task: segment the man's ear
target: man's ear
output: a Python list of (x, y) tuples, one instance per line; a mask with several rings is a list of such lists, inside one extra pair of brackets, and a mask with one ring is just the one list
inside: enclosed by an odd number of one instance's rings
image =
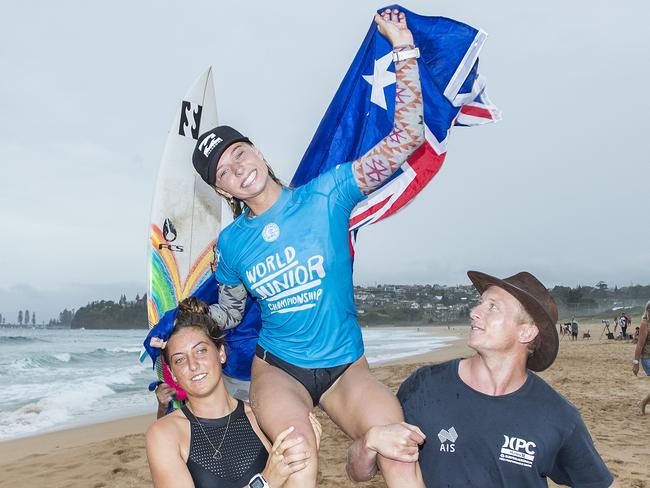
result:
[(521, 324), (519, 334), (519, 343), (527, 344), (531, 342), (537, 337), (539, 333), (539, 329), (535, 324), (531, 324), (525, 323), (526, 324)]

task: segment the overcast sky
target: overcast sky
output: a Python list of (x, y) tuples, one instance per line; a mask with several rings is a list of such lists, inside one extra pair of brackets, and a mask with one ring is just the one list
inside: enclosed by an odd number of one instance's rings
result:
[[(64, 307), (76, 308), (94, 299), (115, 299), (124, 291), (130, 297), (146, 290), (148, 221), (155, 179), (166, 136), (180, 98), (208, 65), (213, 65), (219, 120), (239, 128), (260, 147), (280, 177), (289, 180), (366, 32), (375, 9), (386, 5), (376, 1), (179, 2), (114, 0), (110, 2), (64, 1), (3, 2), (0, 26), (0, 313), (14, 321), (18, 309), (36, 310), (38, 321), (54, 316)], [(603, 1), (492, 2), (445, 0), (402, 3), (416, 13), (451, 17), (488, 31), (489, 37), (479, 60), (493, 102), (503, 111), (504, 121), (490, 126), (456, 129), (450, 137), (448, 157), (439, 175), (409, 207), (395, 217), (361, 232), (355, 269), (355, 283), (467, 283), (466, 269), (477, 269), (504, 276), (527, 268), (548, 284), (647, 284), (650, 261), (648, 117), (650, 110), (646, 87), (650, 75), (646, 29), (650, 10), (645, 0)]]

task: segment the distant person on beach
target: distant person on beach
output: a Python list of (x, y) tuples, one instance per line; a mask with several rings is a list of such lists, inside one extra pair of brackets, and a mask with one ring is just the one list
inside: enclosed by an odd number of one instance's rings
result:
[(629, 318), (624, 314), (621, 314), (619, 318), (619, 322), (618, 324), (620, 328), (621, 332), (621, 337), (624, 341), (627, 337), (627, 334), (626, 334), (628, 323)]
[[(638, 339), (635, 350), (633, 361), (633, 374), (638, 375), (639, 369), (639, 365), (641, 365), (646, 375), (650, 377), (650, 335), (648, 329), (649, 329), (650, 315), (650, 301), (648, 301), (645, 306), (640, 325)], [(648, 393), (641, 401), (639, 405), (641, 415), (645, 415), (646, 406), (650, 403), (650, 393)]]
[(571, 340), (578, 340), (579, 327), (578, 323), (574, 318), (571, 323)]
[[(480, 272), (470, 271), (468, 276), (482, 297), (471, 311), (468, 345), (477, 352), (475, 356), (420, 368), (401, 385), (397, 394), (404, 410), (407, 425), (419, 427), (426, 437), (419, 454), (419, 463), (426, 486), (465, 487), (471, 486), (546, 487), (548, 478), (561, 485), (598, 488), (618, 486), (597, 451), (577, 408), (534, 373), (547, 369), (556, 359), (559, 343), (556, 325), (558, 316), (556, 304), (545, 286), (529, 273), (524, 271), (503, 280)], [(394, 446), (415, 445), (414, 437), (403, 432), (392, 436)], [(384, 435), (388, 436), (393, 426), (384, 426)], [(359, 446), (356, 455), (369, 454)]]
[[(282, 487), (292, 474), (303, 470), (311, 463), (315, 463), (316, 452), (309, 452), (303, 438), (288, 439), (291, 427), (280, 433), (272, 445), (261, 431), (249, 405), (231, 396), (224, 386), (221, 369), (226, 360), (222, 331), (209, 314), (207, 305), (193, 298), (181, 302), (173, 330), (162, 352), (175, 380), (187, 394), (187, 401), (182, 408), (161, 418), (149, 427), (146, 434), (146, 451), (155, 488), (183, 488), (254, 487)], [(320, 438), (320, 426), (313, 416), (309, 418), (318, 443)], [(287, 450), (292, 449), (298, 453), (289, 454)]]
[[(396, 94), (392, 132), (354, 161), (345, 161), (295, 189), (284, 187), (274, 174), (261, 152), (247, 137), (228, 126), (217, 127), (199, 136), (192, 162), (202, 179), (226, 199), (233, 213), (234, 221), (220, 232), (216, 252), (217, 263), (215, 277), (220, 284), (219, 302), (211, 307), (214, 318), (228, 329), (241, 322), (247, 295), (257, 298), (261, 310), (262, 324), (253, 364), (250, 391), (251, 406), (262, 430), (274, 438), (291, 425), (296, 426), (289, 439), (301, 435), (312, 456), (309, 466), (292, 477), (287, 484), (292, 487), (307, 488), (316, 486), (318, 473), (316, 440), (308, 417), (317, 404), (352, 439), (361, 438), (372, 426), (398, 423), (404, 418), (396, 396), (371, 374), (364, 352), (361, 330), (356, 319), (349, 240), (350, 215), (357, 204), (388, 180), (424, 142), (423, 107), (416, 48), (403, 11), (387, 9), (374, 17), (378, 30), (392, 46), (395, 65)], [(392, 453), (388, 456), (374, 456), (388, 486), (419, 486), (417, 464), (412, 455), (400, 456)], [(363, 472), (349, 472), (354, 479), (370, 479), (378, 469), (373, 463), (373, 468)]]

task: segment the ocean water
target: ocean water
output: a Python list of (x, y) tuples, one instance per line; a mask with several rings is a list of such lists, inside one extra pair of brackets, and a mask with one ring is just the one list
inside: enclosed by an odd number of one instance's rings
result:
[[(15, 329), (0, 329), (0, 437), (0, 441), (141, 414), (154, 413), (157, 405), (154, 395), (147, 390), (148, 383), (156, 379), (149, 360), (142, 364), (138, 360), (141, 344), (147, 332), (143, 330), (47, 330)], [(367, 358), (372, 365), (419, 354), (443, 347), (456, 338), (452, 336), (437, 337), (427, 328), (368, 328), (363, 330)]]

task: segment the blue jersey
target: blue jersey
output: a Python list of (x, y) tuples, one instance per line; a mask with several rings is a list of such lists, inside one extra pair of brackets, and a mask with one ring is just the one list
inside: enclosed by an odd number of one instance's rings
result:
[(336, 166), (296, 190), (284, 189), (275, 204), (261, 215), (251, 218), (245, 213), (222, 231), (218, 239), (216, 279), (222, 284), (233, 286), (243, 283), (251, 295), (257, 299), (261, 307), (262, 323), (259, 339), (260, 346), (284, 360), (303, 368), (320, 368), (336, 366), (356, 361), (363, 353), (363, 344), (360, 329), (356, 319), (352, 277), (352, 261), (349, 250), (348, 231), (350, 214), (355, 205), (364, 198), (352, 174), (352, 165), (348, 163)]

